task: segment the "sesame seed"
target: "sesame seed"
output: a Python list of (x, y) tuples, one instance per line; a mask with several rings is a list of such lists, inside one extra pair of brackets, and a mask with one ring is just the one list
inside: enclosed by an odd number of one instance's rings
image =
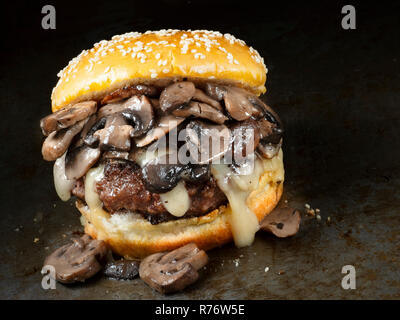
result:
[[(209, 52), (214, 48), (226, 54), (226, 58), (230, 64), (240, 65), (240, 61), (233, 54), (238, 48), (242, 52), (247, 52), (248, 57), (258, 64), (262, 66), (266, 73), (268, 71), (263, 60), (258, 51), (251, 47), (239, 48), (246, 45), (244, 41), (236, 38), (232, 35), (228, 33), (224, 34), (216, 31), (198, 30), (190, 30), (184, 31), (173, 29), (164, 29), (157, 31), (147, 31), (143, 33), (133, 32), (113, 36), (110, 40), (102, 40), (94, 44), (92, 48), (83, 51), (76, 57), (71, 60), (65, 68), (60, 71), (57, 75), (59, 79), (54, 89), (71, 80), (70, 75), (84, 69), (90, 72), (98, 65), (105, 64), (103, 59), (109, 52), (124, 57), (128, 54), (133, 58), (138, 58), (139, 63), (145, 63), (147, 58), (146, 53), (155, 51), (153, 46), (173, 47), (177, 47), (181, 54), (193, 53), (195, 59), (206, 59), (207, 57), (202, 53), (198, 52), (199, 48), (205, 48), (204, 52)], [(160, 60), (161, 56), (160, 52), (154, 52), (158, 66), (167, 66), (168, 60)], [(156, 35), (155, 40), (148, 42), (142, 39), (144, 34), (149, 34)], [(194, 71), (199, 74), (205, 73), (207, 70), (203, 68), (198, 68)], [(174, 34), (178, 34), (178, 38), (166, 39)], [(170, 68), (166, 68), (161, 71), (165, 73), (171, 72)], [(232, 47), (232, 53), (230, 53), (231, 45)], [(106, 68), (104, 71), (109, 72)]]

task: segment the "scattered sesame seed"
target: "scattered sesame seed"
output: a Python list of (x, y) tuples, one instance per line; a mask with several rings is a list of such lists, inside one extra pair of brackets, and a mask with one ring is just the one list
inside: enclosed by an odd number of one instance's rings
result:
[(265, 267), (264, 271), (265, 273), (269, 271), (269, 267), (267, 267), (269, 266)]

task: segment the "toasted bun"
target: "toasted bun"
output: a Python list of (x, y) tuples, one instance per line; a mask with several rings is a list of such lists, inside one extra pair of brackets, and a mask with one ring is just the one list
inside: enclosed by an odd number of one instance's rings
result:
[[(231, 211), (230, 206), (223, 206), (201, 217), (176, 220), (153, 225), (139, 215), (131, 214), (115, 214), (111, 215), (102, 209), (92, 211), (81, 202), (76, 202), (77, 207), (82, 214), (82, 222), (85, 228), (85, 232), (94, 238), (104, 240), (111, 247), (113, 251), (128, 259), (144, 257), (155, 252), (172, 250), (191, 242), (195, 242), (199, 248), (206, 250), (222, 245), (233, 240), (229, 222)], [(274, 209), (282, 195), (284, 174), (282, 150), (278, 156), (268, 161), (267, 169), (260, 177), (258, 187), (250, 193), (247, 199), (247, 204), (252, 210), (260, 221)]]
[(67, 67), (58, 74), (59, 80), (52, 93), (52, 108), (53, 112), (72, 103), (90, 99), (99, 99), (110, 92), (123, 86), (138, 83), (149, 83), (187, 78), (192, 81), (212, 81), (241, 86), (258, 95), (265, 92), (266, 68), (258, 52), (241, 41), (228, 34), (224, 35), (218, 32), (206, 31), (194, 31), (162, 30), (157, 32), (131, 33), (115, 36), (109, 41), (104, 40), (94, 45), (93, 49), (83, 51), (80, 55), (71, 60)]

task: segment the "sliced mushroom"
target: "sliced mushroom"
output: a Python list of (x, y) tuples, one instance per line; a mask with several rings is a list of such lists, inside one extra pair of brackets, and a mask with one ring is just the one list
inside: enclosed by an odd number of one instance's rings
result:
[(262, 113), (248, 100), (248, 93), (243, 89), (235, 87), (225, 87), (226, 91), (224, 94), (224, 101), (226, 109), (233, 119), (240, 121), (242, 121), (254, 116), (255, 117), (259, 116)]
[(275, 143), (268, 142), (261, 140), (257, 148), (257, 152), (263, 156), (265, 158), (270, 159), (277, 155), (282, 145), (282, 139), (280, 139), (280, 140), (277, 144)]
[(104, 106), (99, 110), (98, 114), (98, 118), (110, 116), (117, 113), (121, 113), (125, 118), (133, 127), (132, 136), (137, 137), (142, 135), (146, 133), (149, 129), (153, 127), (154, 121), (154, 111), (151, 103), (149, 99), (145, 96), (133, 96), (124, 102), (118, 103), (111, 103)]
[(232, 147), (233, 151), (233, 156), (236, 163), (241, 160), (245, 158), (250, 154), (254, 153), (255, 150), (259, 144), (260, 140), (260, 132), (257, 121), (252, 119), (248, 119), (241, 122), (236, 123), (230, 127), (232, 133), (233, 139)]
[(217, 85), (212, 83), (207, 83), (206, 86), (206, 91), (207, 95), (214, 99), (218, 101), (222, 101), (226, 92), (226, 90), (224, 86)]
[(228, 118), (221, 112), (209, 105), (205, 103), (195, 102), (197, 101), (190, 101), (187, 107), (185, 104), (183, 107), (176, 109), (172, 112), (173, 115), (181, 117), (188, 117), (193, 115), (195, 117), (208, 119), (214, 122), (219, 124), (223, 124)]
[(109, 250), (104, 242), (100, 240), (93, 240), (86, 234), (80, 238), (72, 239), (72, 244), (65, 245), (55, 251), (46, 258), (44, 262), (44, 266), (49, 265), (54, 267), (56, 274), (56, 280), (63, 283), (71, 283), (80, 281), (82, 282), (96, 274), (101, 269)]
[(81, 131), (79, 135), (79, 140), (75, 142), (75, 146), (79, 146), (85, 143), (85, 139), (88, 135), (88, 134), (95, 125), (97, 121), (97, 118), (96, 113), (88, 118), (88, 120)]
[(151, 287), (163, 294), (170, 293), (182, 290), (189, 285), (195, 282), (199, 278), (198, 270), (203, 267), (208, 263), (208, 257), (204, 250), (199, 250), (195, 243), (191, 243), (170, 252), (157, 253), (147, 257), (140, 263), (139, 274), (142, 280), (146, 282)]
[(153, 107), (153, 109), (157, 109), (156, 110), (160, 108), (160, 104), (159, 99), (155, 99), (153, 98), (151, 99), (150, 100), (150, 101)]
[(144, 134), (152, 128), (154, 124), (154, 113), (152, 105), (149, 99), (145, 96), (134, 96), (127, 100), (124, 104), (125, 109), (122, 112), (122, 114), (134, 128), (132, 133), (132, 137), (138, 137)]
[(106, 117), (102, 117), (92, 126), (84, 138), (84, 143), (89, 146), (93, 147), (97, 147), (98, 146), (99, 138), (98, 136), (94, 136), (94, 133), (99, 130), (104, 128), (106, 123), (107, 119)]
[(113, 261), (106, 264), (104, 268), (104, 274), (108, 277), (115, 279), (122, 280), (131, 280), (138, 276), (139, 272), (139, 268), (140, 262), (135, 260), (121, 260), (117, 261)]
[(133, 130), (132, 126), (128, 125), (124, 125), (118, 126), (112, 125), (103, 129), (102, 129), (95, 132), (94, 136), (99, 138), (99, 145), (101, 150), (106, 151), (110, 150), (123, 151), (130, 151), (131, 145), (130, 138)]
[(143, 179), (148, 190), (155, 193), (163, 193), (167, 192), (171, 190), (177, 185), (181, 178), (181, 175), (184, 171), (186, 167), (185, 165), (173, 163), (175, 161), (171, 161), (168, 159), (173, 159), (168, 153), (167, 155), (153, 159), (146, 163), (142, 170)]
[(278, 128), (283, 131), (283, 125), (277, 113), (270, 107), (266, 104), (259, 98), (253, 94), (247, 93), (247, 99), (252, 103), (254, 107), (261, 111), (263, 117), (262, 118), (270, 123), (274, 124), (276, 128)]
[(292, 208), (276, 208), (262, 220), (260, 224), (260, 228), (265, 231), (272, 233), (276, 236), (282, 238), (291, 236), (295, 235), (298, 231), (300, 226), (301, 218), (300, 212), (296, 209)]
[(190, 182), (197, 182), (208, 181), (210, 178), (211, 174), (210, 165), (201, 165), (191, 164), (187, 166), (187, 167), (184, 171), (181, 176), (183, 180)]
[(99, 119), (109, 116), (116, 113), (121, 112), (125, 109), (125, 105), (124, 102), (118, 102), (114, 103), (111, 103), (107, 104), (100, 108), (97, 114)]
[(116, 102), (130, 97), (134, 95), (145, 95), (151, 97), (157, 96), (159, 93), (159, 89), (155, 87), (146, 85), (142, 85), (138, 84), (140, 85), (127, 86), (116, 90), (102, 99), (101, 103), (104, 104)]
[(133, 131), (133, 127), (126, 123), (128, 123), (124, 116), (120, 113), (114, 113), (107, 117), (104, 129), (97, 130), (93, 135), (93, 140), (99, 139), (100, 145), (100, 149), (104, 151), (111, 150), (125, 151), (129, 151), (131, 146), (130, 138)]
[(73, 105), (69, 107), (64, 108), (46, 117), (41, 119), (40, 124), (43, 134), (46, 136), (55, 131), (70, 127), (79, 121), (85, 119), (96, 112), (97, 108), (97, 103), (94, 101), (85, 101)]
[(191, 100), (195, 93), (196, 88), (192, 82), (180, 82), (174, 83), (166, 87), (162, 92), (160, 96), (159, 103), (160, 101), (160, 107), (163, 112), (169, 112), (182, 105), (187, 103)]
[(72, 148), (69, 149), (66, 155), (65, 172), (67, 179), (71, 180), (74, 179), (78, 179), (86, 174), (87, 171), (96, 163), (99, 158), (101, 153), (99, 148), (92, 148), (86, 145), (83, 145), (78, 147)]
[(146, 136), (142, 137), (143, 138), (139, 138), (135, 139), (137, 147), (143, 147), (159, 139), (175, 128), (185, 120), (184, 118), (174, 116), (170, 115), (166, 115), (168, 116), (163, 116), (159, 121), (157, 125), (147, 132)]
[(198, 101), (205, 103), (211, 106), (220, 111), (223, 111), (223, 109), (221, 105), (218, 101), (213, 99), (209, 96), (205, 94), (202, 90), (196, 88), (195, 93), (192, 99)]
[(195, 164), (208, 164), (222, 158), (229, 149), (232, 141), (232, 136), (230, 130), (224, 125), (212, 125), (204, 123), (205, 122), (195, 120), (190, 122), (186, 127), (185, 137), (186, 145)]
[(68, 148), (72, 141), (75, 136), (82, 130), (84, 126), (87, 121), (87, 118), (73, 125), (72, 127), (59, 130), (60, 131), (53, 131), (45, 140), (42, 146), (42, 153), (44, 160), (49, 161), (53, 161), (62, 156)]

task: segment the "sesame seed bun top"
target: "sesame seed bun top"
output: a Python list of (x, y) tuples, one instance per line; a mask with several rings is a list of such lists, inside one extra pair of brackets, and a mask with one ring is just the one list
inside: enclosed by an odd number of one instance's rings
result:
[(230, 34), (201, 30), (193, 31), (161, 30), (142, 33), (133, 32), (115, 36), (109, 41), (104, 40), (96, 43), (92, 49), (85, 50), (71, 61), (58, 75), (60, 79), (52, 93), (52, 108), (53, 112), (69, 104), (89, 99), (99, 99), (110, 92), (123, 86), (138, 83), (160, 83), (183, 78), (194, 81), (212, 81), (237, 85), (247, 88), (258, 95), (265, 92), (266, 68), (263, 61), (258, 52)]

